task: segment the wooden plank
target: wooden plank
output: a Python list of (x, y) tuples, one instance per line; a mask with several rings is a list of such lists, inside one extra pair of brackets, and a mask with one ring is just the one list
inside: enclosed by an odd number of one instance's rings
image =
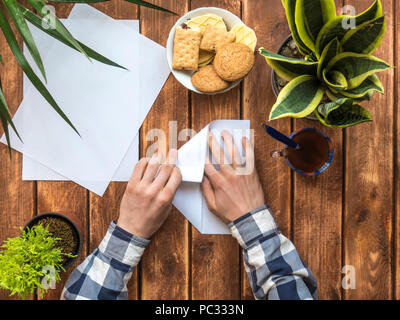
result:
[[(394, 98), (393, 94), (394, 82), (394, 70), (381, 72), (379, 76), (386, 90), (385, 95), (375, 94), (370, 103), (362, 103), (372, 114), (374, 122), (369, 124), (357, 126), (348, 130), (346, 134), (346, 165), (344, 231), (344, 264), (354, 266), (356, 273), (356, 290), (345, 290), (344, 295), (346, 299), (390, 299), (392, 295), (392, 234), (393, 204), (393, 126)], [(381, 47), (373, 54), (393, 65), (394, 27), (393, 0), (383, 0), (382, 5), (387, 18), (387, 29)], [(358, 13), (364, 10), (372, 3), (368, 0), (355, 0), (348, 3), (356, 7)]]
[[(12, 156), (10, 157), (7, 146), (0, 144), (0, 160), (1, 164), (0, 173), (0, 243), (9, 238), (20, 235), (20, 227), (24, 227), (27, 222), (34, 216), (36, 209), (36, 202), (35, 198), (36, 190), (36, 183), (29, 181), (22, 181), (22, 156), (19, 152), (12, 151)], [(1, 80), (4, 94), (12, 114), (14, 114), (22, 100), (22, 78), (23, 80), (22, 72), (9, 47), (2, 33), (0, 33), (0, 52), (5, 64), (1, 66)], [(9, 293), (4, 290), (0, 290), (0, 299), (17, 299), (17, 297), (10, 298)], [(20, 44), (22, 43), (21, 38), (17, 36)], [(4, 133), (0, 128), (0, 136)]]
[[(290, 225), (291, 177), (290, 170), (283, 161), (271, 159), (269, 155), (271, 151), (281, 148), (280, 144), (267, 136), (264, 130), (259, 124), (263, 121), (267, 121), (272, 103), (276, 99), (272, 89), (270, 78), (271, 69), (262, 56), (256, 53), (256, 63), (252, 73), (243, 81), (243, 95), (242, 99), (243, 111), (243, 119), (250, 119), (252, 129), (254, 129), (254, 139), (256, 159), (256, 165), (263, 187), (266, 201), (273, 211), (280, 229), (286, 236), (290, 236)], [(287, 24), (283, 7), (279, 4), (272, 4), (266, 1), (247, 0), (243, 2), (243, 20), (247, 25), (255, 30), (258, 40), (257, 48), (263, 46), (270, 51), (276, 51), (282, 42), (290, 32)], [(242, 299), (254, 299), (246, 273), (242, 266)], [(277, 129), (286, 133), (290, 133), (290, 120), (285, 119), (276, 121), (272, 125)]]
[[(314, 177), (305, 177), (294, 173), (293, 225), (293, 240), (302, 258), (310, 267), (317, 279), (318, 287), (318, 295), (320, 299), (341, 299), (341, 293), (341, 228), (342, 224), (343, 154), (343, 135), (341, 129), (332, 129), (325, 127), (316, 121), (302, 119), (294, 122), (294, 129), (298, 130), (305, 127), (313, 127), (325, 132), (332, 140), (334, 148), (334, 159), (329, 169), (321, 175)], [(339, 12), (343, 1), (335, 1)]]
[[(398, 104), (400, 100), (400, 93), (398, 85), (400, 80), (400, 69), (397, 67), (395, 73), (394, 85), (393, 88), (395, 93), (394, 96), (394, 110), (395, 128), (393, 145), (394, 149), (395, 165), (394, 169), (395, 195), (396, 204), (395, 211), (395, 218), (396, 218), (394, 231), (395, 239), (395, 267), (393, 271), (395, 275), (394, 296), (397, 300), (400, 299), (400, 237), (399, 233), (400, 227), (400, 181), (399, 177), (400, 159), (400, 150), (398, 146), (399, 141), (398, 136), (400, 129), (400, 117)], [(395, 37), (394, 56), (395, 54), (395, 67), (400, 65), (400, 31), (399, 33), (400, 24), (399, 19), (395, 19), (394, 23)], [(398, 17), (400, 13), (400, 2), (395, 0), (395, 8), (394, 17)]]
[[(107, 230), (109, 225), (112, 220), (117, 220), (119, 215), (119, 205), (126, 187), (126, 183), (118, 182), (111, 182), (103, 197), (100, 197), (90, 192), (89, 195), (89, 219), (90, 223), (89, 240), (89, 251), (91, 252), (96, 249), (103, 238)], [(100, 3), (92, 5), (101, 11), (115, 19), (138, 19), (138, 6), (121, 0), (117, 0), (109, 3)], [(128, 285), (129, 299), (138, 299), (138, 277), (139, 273), (137, 268), (133, 274), (131, 279)]]
[[(240, 299), (240, 280), (239, 257), (239, 250), (237, 242), (231, 236), (211, 235), (202, 235), (192, 226), (192, 299)], [(239, 85), (228, 93), (212, 96), (191, 93), (192, 103), (192, 128), (198, 132), (200, 130), (210, 122), (217, 119), (240, 119), (240, 109), (241, 89)], [(220, 7), (228, 10), (240, 17), (241, 13), (241, 2), (237, 1), (217, 0), (219, 1), (201, 0), (192, 0), (191, 10), (200, 7), (213, 6)]]
[[(141, 299), (189, 299), (189, 250), (188, 243), (189, 225), (185, 218), (174, 208), (164, 225), (153, 238), (141, 261)], [(171, 75), (142, 126), (141, 135), (142, 146), (141, 151), (142, 156), (146, 156), (146, 151), (150, 151), (154, 146), (154, 142), (151, 137), (152, 129), (161, 129), (165, 134), (166, 141), (158, 140), (159, 150), (164, 152), (167, 147), (176, 147), (174, 139), (170, 140), (173, 134), (173, 130), (169, 130), (170, 124), (174, 126), (172, 121), (176, 121), (177, 132), (187, 127), (189, 122), (188, 113), (188, 94), (186, 89), (174, 79)], [(179, 17), (142, 7), (140, 8), (141, 30), (142, 34), (165, 46), (169, 31)], [(162, 1), (158, 0), (153, 2), (183, 15), (188, 9), (188, 2), (184, 0), (174, 0)], [(178, 147), (183, 143), (179, 142)]]

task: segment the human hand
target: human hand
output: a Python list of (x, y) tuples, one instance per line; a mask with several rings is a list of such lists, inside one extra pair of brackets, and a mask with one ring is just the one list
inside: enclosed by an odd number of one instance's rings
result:
[(205, 166), (205, 175), (201, 187), (202, 191), (207, 203), (208, 209), (216, 215), (226, 223), (232, 222), (247, 213), (265, 204), (263, 191), (255, 167), (254, 151), (253, 147), (248, 139), (244, 137), (242, 140), (243, 149), (245, 150), (245, 165), (241, 165), (241, 159), (239, 151), (233, 140), (229, 132), (223, 130), (222, 135), (226, 152), (232, 160), (232, 165), (228, 162), (223, 151), (211, 133), (208, 142), (211, 153), (213, 158), (220, 167), (219, 172), (209, 161)]
[(182, 179), (180, 171), (175, 165), (177, 157), (177, 150), (173, 149), (169, 152), (166, 162), (163, 163), (161, 153), (154, 154), (151, 158), (142, 158), (136, 165), (133, 173), (128, 184), (120, 205), (120, 213), (117, 225), (129, 232), (142, 238), (148, 239), (159, 229), (166, 219), (171, 209), (173, 199), (177, 189), (180, 184)]

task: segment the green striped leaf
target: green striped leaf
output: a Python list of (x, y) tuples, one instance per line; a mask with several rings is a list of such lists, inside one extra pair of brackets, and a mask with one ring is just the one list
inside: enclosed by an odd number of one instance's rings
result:
[(323, 97), (324, 92), (318, 80), (315, 76), (308, 75), (304, 75), (290, 81), (281, 91), (276, 102), (272, 108), (270, 113), (269, 120), (273, 120), (285, 117), (303, 118), (312, 113), (321, 101)]
[(380, 0), (375, 0), (373, 4), (365, 11), (355, 17), (356, 19), (356, 26), (363, 24), (368, 21), (372, 20), (378, 17), (382, 16), (383, 12), (382, 9), (382, 5)]
[(376, 50), (380, 45), (385, 34), (386, 27), (385, 18), (386, 17), (382, 16), (374, 19), (361, 25), (354, 29), (348, 31), (343, 38), (341, 42), (344, 51), (357, 53), (370, 54)]
[(315, 53), (315, 46), (317, 38), (320, 32), (324, 25), (336, 17), (336, 9), (335, 4), (333, 0), (296, 0), (295, 18), (295, 22), (298, 30), (299, 35), (301, 39), (306, 45), (309, 48)]
[(293, 38), (297, 45), (300, 52), (305, 56), (309, 55), (312, 52), (303, 41), (302, 41), (298, 32), (295, 20), (295, 15), (296, 1), (298, 0), (283, 0), (285, 9), (286, 16), (291, 33)]
[(332, 88), (336, 90), (345, 90), (347, 89), (348, 85), (346, 78), (341, 72), (335, 70), (327, 71), (325, 68), (323, 71), (323, 79), (326, 84), (331, 88)]
[(318, 58), (326, 46), (332, 39), (337, 38), (340, 42), (348, 31), (350, 30), (344, 27), (350, 19), (355, 19), (355, 28), (365, 23), (374, 19), (382, 16), (382, 8), (380, 0), (376, 0), (367, 10), (360, 14), (354, 17), (347, 15), (343, 15), (336, 17), (323, 26), (317, 38), (316, 42), (315, 51)]
[[(342, 94), (345, 91), (337, 92), (332, 91), (334, 90), (328, 89), (325, 92), (325, 93), (330, 100), (333, 101), (340, 100), (338, 99), (349, 98)], [(354, 104), (359, 103), (363, 101), (370, 100), (373, 94), (373, 91), (370, 91), (363, 96), (359, 98), (352, 98)]]
[[(69, 47), (78, 51), (75, 46), (74, 46), (68, 41), (55, 29), (47, 28), (43, 28), (42, 23), (42, 18), (41, 18), (28, 9), (22, 7), (23, 13), (25, 18), (36, 27)], [(126, 70), (126, 68), (112, 61), (100, 54), (85, 45), (79, 41), (77, 42), (87, 54), (91, 58), (108, 65), (121, 68)]]
[(346, 77), (348, 84), (348, 89), (353, 89), (357, 87), (367, 78), (371, 75), (377, 72), (383, 71), (392, 67), (384, 61), (378, 58), (369, 55), (345, 52), (341, 53), (331, 60), (326, 69), (328, 70), (335, 70), (340, 72)]
[(46, 75), (43, 63), (40, 54), (27, 24), (20, 9), (19, 4), (14, 0), (4, 0), (3, 2), (17, 29), (21, 35), (33, 59), (38, 67), (44, 78), (46, 81)]
[(53, 98), (44, 85), (34, 72), (23, 54), (21, 48), (20, 48), (13, 32), (6, 18), (0, 9), (0, 27), (4, 35), (7, 42), (17, 61), (31, 82), (40, 93), (53, 108), (71, 127), (75, 132), (79, 134), (75, 127), (73, 125), (68, 118), (63, 112)]
[(278, 76), (288, 81), (289, 81), (301, 75), (309, 74), (310, 75), (316, 75), (318, 63), (304, 60), (287, 57), (271, 52), (263, 48), (259, 48), (259, 53), (264, 56), (268, 64), (274, 69)]
[(340, 44), (337, 38), (334, 38), (325, 48), (319, 60), (317, 71), (318, 78), (321, 79), (322, 77), (322, 70), (324, 70), (330, 61), (337, 55), (338, 55), (341, 50)]
[[(55, 15), (53, 16), (55, 24), (55, 29), (65, 40), (71, 44), (74, 48), (82, 53), (90, 60), (89, 56), (86, 52), (74, 38), (66, 28), (56, 16)], [(46, 4), (47, 3), (42, 0), (28, 0), (28, 1), (32, 6), (35, 10), (37, 10), (40, 14), (44, 15), (47, 11), (43, 12), (46, 5)], [(53, 13), (49, 13), (47, 14), (51, 14)], [(49, 28), (47, 29), (51, 29), (53, 28)]]
[(320, 121), (320, 122), (329, 127), (336, 128), (343, 128), (355, 125), (360, 123), (372, 121), (372, 117), (368, 111), (359, 105), (354, 105), (352, 99), (344, 98), (331, 103), (322, 104), (316, 109), (314, 113)]
[[(364, 97), (367, 93), (372, 91), (376, 91), (382, 94), (384, 93), (384, 88), (377, 75), (374, 74), (370, 76), (359, 86), (351, 90), (347, 90), (340, 92), (343, 95), (350, 98), (359, 98)], [(335, 90), (331, 90), (334, 91), (335, 93)]]

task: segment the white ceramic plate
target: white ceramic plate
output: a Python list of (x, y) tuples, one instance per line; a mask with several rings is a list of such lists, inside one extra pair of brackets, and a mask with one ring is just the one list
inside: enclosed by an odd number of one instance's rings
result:
[(203, 7), (188, 12), (177, 21), (170, 31), (166, 46), (166, 50), (168, 63), (172, 73), (178, 81), (188, 89), (197, 93), (202, 94), (209, 94), (213, 95), (221, 93), (226, 92), (237, 86), (242, 80), (242, 79), (236, 81), (231, 83), (229, 87), (221, 91), (214, 93), (205, 93), (198, 90), (194, 87), (191, 81), (191, 76), (194, 71), (175, 70), (172, 68), (173, 46), (174, 39), (175, 35), (175, 28), (181, 25), (191, 19), (195, 17), (200, 16), (207, 14), (214, 14), (220, 16), (224, 21), (227, 27), (228, 31), (232, 29), (235, 25), (239, 24), (243, 24), (242, 20), (238, 17), (232, 13), (226, 10), (214, 7)]

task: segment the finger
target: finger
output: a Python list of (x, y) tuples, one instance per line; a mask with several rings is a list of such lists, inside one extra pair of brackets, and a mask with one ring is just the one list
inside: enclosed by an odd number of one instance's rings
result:
[(147, 165), (147, 167), (143, 176), (143, 178), (141, 182), (145, 184), (151, 184), (153, 181), (158, 171), (161, 164), (162, 158), (162, 154), (160, 153), (155, 153), (150, 159)]
[(213, 135), (211, 133), (209, 134), (208, 143), (209, 147), (214, 163), (218, 164), (221, 169), (222, 170), (226, 170), (229, 168), (231, 168), (223, 150), (218, 143)]
[(209, 210), (211, 211), (215, 211), (215, 192), (209, 180), (205, 175), (201, 184), (201, 190), (205, 199)]
[(171, 200), (173, 199), (178, 188), (181, 183), (182, 179), (182, 177), (180, 171), (178, 167), (174, 167), (172, 172), (162, 192), (160, 193), (163, 193), (168, 196)]
[(254, 148), (252, 144), (247, 137), (243, 137), (242, 139), (242, 143), (245, 154), (245, 163), (246, 168), (254, 168), (255, 161), (254, 152)]
[(135, 166), (134, 170), (129, 181), (129, 183), (138, 184), (141, 180), (146, 169), (149, 159), (150, 158), (142, 158)]
[(211, 162), (209, 158), (207, 156), (206, 160), (205, 169), (205, 174), (215, 189), (216, 188), (217, 188), (219, 178), (220, 180), (220, 174), (219, 172), (214, 166)]
[(222, 138), (224, 142), (225, 149), (227, 153), (232, 161), (232, 166), (234, 169), (242, 166), (242, 163), (240, 153), (234, 141), (232, 136), (228, 131), (224, 130), (221, 134)]
[(161, 190), (164, 187), (168, 180), (175, 166), (175, 165), (177, 158), (177, 150), (175, 149), (171, 149), (164, 164), (162, 165), (160, 170), (158, 174), (153, 183), (153, 185), (157, 190)]

